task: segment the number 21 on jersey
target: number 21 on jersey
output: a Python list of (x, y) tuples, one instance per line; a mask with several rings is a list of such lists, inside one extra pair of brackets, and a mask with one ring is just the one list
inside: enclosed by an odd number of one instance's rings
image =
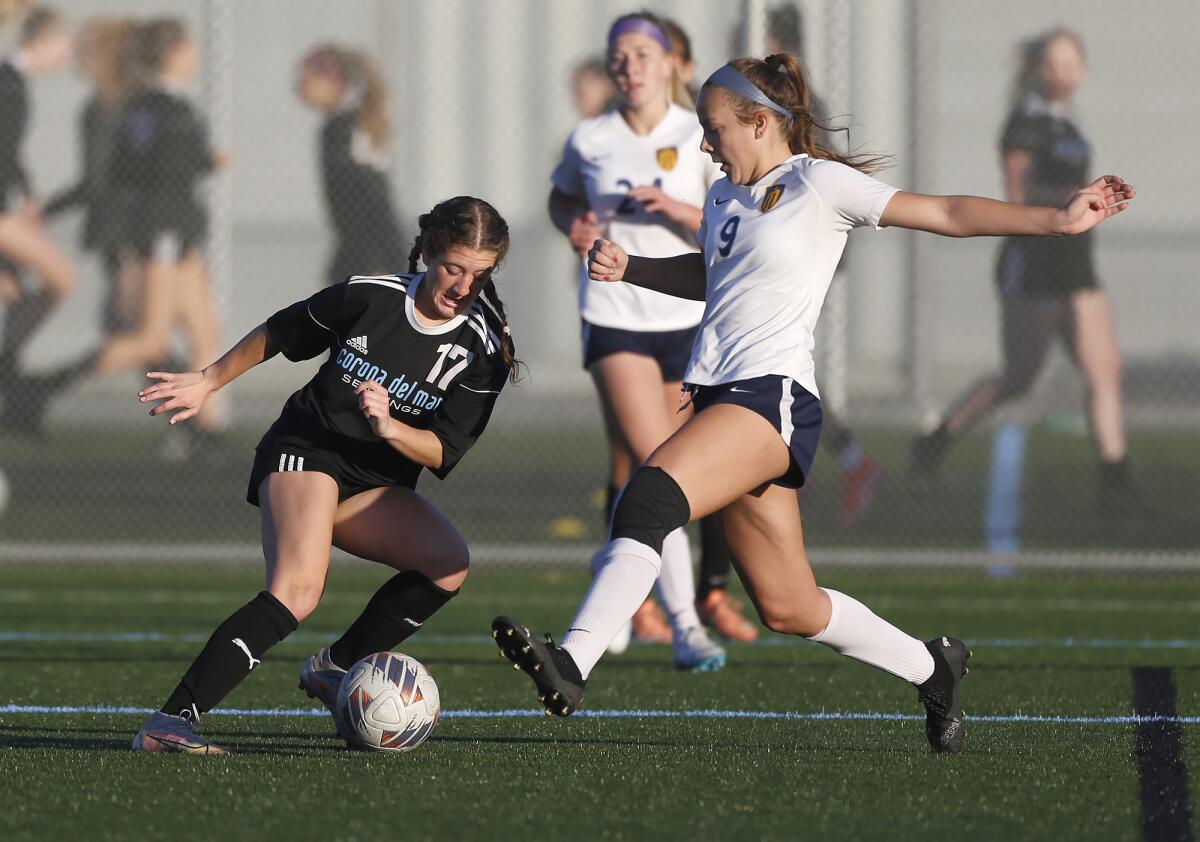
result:
[[(439, 346), (437, 350), (439, 355), (425, 381), (435, 385), (441, 391), (446, 391), (455, 376), (468, 366), (473, 355), (460, 345), (447, 343)], [(443, 375), (443, 369), (447, 363), (457, 360)], [(440, 383), (437, 379), (441, 376)]]

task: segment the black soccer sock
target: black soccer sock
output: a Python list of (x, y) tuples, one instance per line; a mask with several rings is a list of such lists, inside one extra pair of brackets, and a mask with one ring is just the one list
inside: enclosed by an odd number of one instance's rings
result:
[(162, 708), (162, 712), (194, 719), (216, 706), (240, 683), (261, 660), (266, 651), (296, 630), (298, 623), (290, 611), (270, 593), (264, 591), (233, 614), (218, 627)]
[(1115, 461), (1100, 461), (1099, 466), (1101, 481), (1106, 490), (1122, 489), (1130, 485), (1130, 474), (1127, 461), (1123, 458)]
[(727, 586), (732, 566), (732, 557), (722, 529), (715, 514), (700, 519), (701, 554), (700, 573), (697, 583), (697, 599), (701, 600), (712, 590), (723, 589)]
[(362, 613), (338, 640), (329, 647), (330, 658), (337, 666), (348, 669), (360, 659), (374, 653), (390, 650), (419, 630), (424, 623), (460, 591), (443, 590), (425, 576), (415, 571), (403, 571), (385, 582), (371, 598)]

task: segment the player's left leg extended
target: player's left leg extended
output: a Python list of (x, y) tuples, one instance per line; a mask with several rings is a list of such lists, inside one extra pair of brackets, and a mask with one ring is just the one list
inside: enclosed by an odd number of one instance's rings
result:
[(927, 737), (934, 752), (955, 752), (961, 750), (963, 716), (958, 690), (970, 652), (956, 638), (940, 637), (925, 643), (903, 632), (848, 595), (817, 585), (804, 549), (802, 524), (796, 495), (792, 489), (773, 485), (744, 496), (725, 508), (723, 521), (737, 569), (765, 625), (779, 633), (803, 636), (847, 656), (896, 675), (916, 686), (927, 713)]
[(544, 644), (534, 638), (527, 627), (506, 616), (495, 618), (492, 632), (503, 654), (533, 678), (542, 702), (551, 713), (564, 716), (579, 708), (587, 678), (608, 645), (648, 593), (660, 574), (665, 537), (695, 518), (716, 511), (743, 493), (787, 472), (790, 457), (786, 445), (768, 421), (750, 410), (730, 405), (715, 405), (691, 418), (655, 452), (626, 487), (614, 515), (612, 537), (605, 559), (560, 647), (551, 640)]
[(327, 474), (312, 472), (271, 473), (259, 487), (267, 587), (219, 625), (159, 712), (150, 718), (134, 738), (133, 749), (147, 751), (179, 751), (210, 754), (225, 753), (194, 732), (201, 715), (215, 707), (259, 665), (268, 650), (291, 634), (319, 603), (328, 569), (330, 540), (338, 492), (336, 482)]

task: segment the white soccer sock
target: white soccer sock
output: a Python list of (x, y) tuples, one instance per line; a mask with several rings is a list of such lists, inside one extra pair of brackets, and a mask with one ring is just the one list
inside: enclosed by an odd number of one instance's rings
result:
[(682, 527), (666, 535), (663, 546), (661, 570), (657, 583), (657, 591), (664, 610), (671, 622), (673, 634), (677, 637), (683, 632), (701, 624), (695, 609), (695, 583), (690, 546), (686, 532)]
[(661, 556), (649, 546), (628, 538), (617, 538), (610, 542), (603, 561), (576, 616), (562, 640), (561, 646), (571, 655), (585, 680), (619, 630), (628, 622), (649, 593), (659, 575), (662, 564)]
[(921, 684), (932, 676), (935, 662), (923, 642), (905, 633), (876, 615), (867, 607), (851, 597), (831, 589), (822, 589), (830, 596), (832, 611), (828, 625), (823, 631), (808, 639), (828, 646), (838, 653), (886, 671), (915, 684)]

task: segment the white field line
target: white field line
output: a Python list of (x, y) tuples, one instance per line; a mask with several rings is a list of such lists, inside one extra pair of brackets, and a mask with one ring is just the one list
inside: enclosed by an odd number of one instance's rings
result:
[[(1181, 639), (1033, 638), (965, 638), (969, 646), (981, 649), (1122, 649), (1145, 650), (1200, 650), (1200, 640)], [(127, 644), (204, 642), (210, 637), (210, 633), (183, 633), (152, 631), (62, 632), (30, 630), (0, 630), (0, 642), (51, 643), (114, 643)], [(475, 645), (492, 643), (490, 636), (482, 634), (452, 634), (422, 634), (410, 639), (415, 646)], [(749, 644), (725, 644), (738, 648), (805, 646), (810, 642), (793, 636), (770, 636)], [(300, 631), (288, 636), (287, 641), (298, 643), (329, 643), (334, 639), (332, 635)]]
[[(581, 710), (572, 715), (576, 718), (621, 719), (724, 719), (815, 721), (924, 721), (924, 716), (899, 713), (819, 711), (810, 712), (727, 710)], [(1142, 717), (1134, 715), (1099, 716), (1017, 714), (968, 716), (967, 720), (974, 723), (1071, 724), (1098, 725), (1130, 725), (1151, 722), (1170, 722), (1184, 724), (1200, 724), (1200, 716), (1158, 717)], [(149, 708), (114, 706), (48, 706), (8, 704), (0, 706), (0, 715), (146, 715), (154, 712)], [(323, 708), (292, 708), (288, 709), (219, 709), (206, 715), (258, 717), (324, 717), (330, 714)], [(444, 710), (440, 716), (449, 719), (543, 718), (544, 711), (523, 709), (487, 710)]]
[[(881, 595), (870, 597), (869, 602), (876, 609), (915, 608), (973, 612), (1043, 612), (1047, 613), (1092, 612), (1155, 614), (1164, 613), (1200, 613), (1200, 600), (1136, 599), (1132, 598), (946, 597), (925, 598)], [(230, 605), (246, 598), (249, 592), (244, 590), (196, 589), (81, 589), (41, 587), (37, 588), (13, 588), (0, 591), (0, 604), (55, 603), (114, 605), (147, 604), (169, 604)], [(455, 605), (523, 605), (546, 606), (569, 605), (583, 594), (554, 595), (511, 592), (499, 594), (466, 592), (455, 598)], [(321, 598), (323, 603), (363, 605), (373, 593), (368, 590), (340, 591), (335, 588)]]
[[(1133, 572), (1200, 572), (1200, 552), (1123, 552), (1101, 551), (1026, 552), (1013, 555), (997, 555), (975, 550), (847, 548), (816, 548), (808, 552), (817, 568), (865, 568), (874, 570), (893, 568), (957, 568), (1000, 571), (1048, 569), (1103, 570)], [(261, 547), (256, 543), (90, 543), (0, 542), (0, 565), (19, 565), (35, 563), (192, 565), (197, 564), (262, 564)], [(585, 565), (598, 547), (569, 542), (548, 542), (532, 544), (506, 543), (472, 543), (472, 561), (478, 565), (542, 566)], [(367, 563), (335, 549), (332, 556), (335, 562)]]

